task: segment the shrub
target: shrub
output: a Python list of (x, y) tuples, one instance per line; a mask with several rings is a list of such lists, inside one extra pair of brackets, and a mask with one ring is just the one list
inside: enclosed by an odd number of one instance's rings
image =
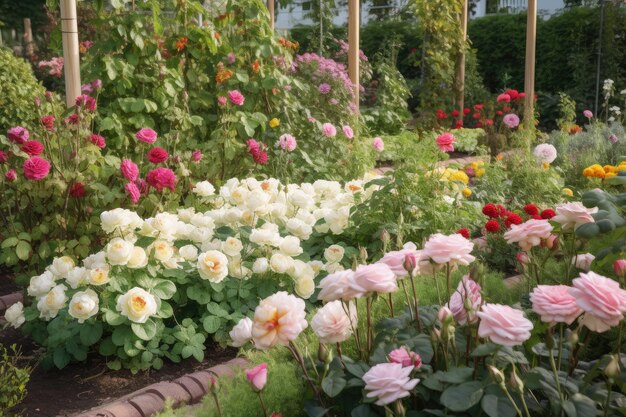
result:
[(11, 413), (23, 400), (27, 394), (26, 385), (30, 378), (31, 369), (28, 367), (21, 367), (19, 363), (21, 356), (20, 352), (15, 345), (11, 346), (10, 350), (0, 344), (0, 416), (22, 415), (19, 413)]
[(19, 124), (27, 128), (31, 128), (37, 125), (38, 121), (34, 98), (43, 94), (44, 90), (33, 74), (31, 67), (23, 59), (15, 57), (11, 51), (4, 48), (0, 48), (0, 89), (2, 93), (0, 97), (0, 131), (4, 131)]

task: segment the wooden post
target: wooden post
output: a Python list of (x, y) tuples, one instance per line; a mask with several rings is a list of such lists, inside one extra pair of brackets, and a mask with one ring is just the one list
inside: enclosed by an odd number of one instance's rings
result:
[(25, 56), (30, 59), (31, 59), (34, 53), (33, 40), (32, 30), (30, 18), (24, 18), (24, 31), (23, 40), (25, 47)]
[(272, 30), (274, 30), (275, 24), (275, 0), (267, 0), (267, 6), (269, 11), (270, 19), (270, 26)]
[(534, 99), (535, 93), (534, 89), (535, 81), (535, 58), (536, 36), (537, 6), (537, 0), (528, 0), (527, 28), (526, 45), (525, 72), (525, 81), (524, 88), (525, 96), (524, 119), (524, 127), (527, 129), (534, 128)]
[(359, 75), (359, 45), (360, 47), (359, 34), (360, 29), (359, 26), (360, 19), (359, 14), (360, 9), (359, 6), (360, 0), (349, 0), (348, 29), (348, 40), (349, 44), (348, 59), (348, 70), (350, 78), (354, 86), (355, 95), (354, 96), (354, 105), (355, 103), (357, 114), (359, 109), (359, 90), (360, 86)]
[(468, 5), (468, 0), (461, 0), (463, 3), (461, 14), (461, 45), (458, 52), (457, 51), (455, 78), (456, 108), (459, 112), (458, 120), (463, 120), (464, 97), (465, 61), (465, 55), (467, 36)]
[(68, 108), (74, 106), (76, 98), (81, 94), (81, 88), (79, 58), (79, 50), (77, 20), (76, 5), (76, 0), (60, 0), (61, 16), (61, 25), (63, 49), (65, 79), (66, 89), (66, 104)]

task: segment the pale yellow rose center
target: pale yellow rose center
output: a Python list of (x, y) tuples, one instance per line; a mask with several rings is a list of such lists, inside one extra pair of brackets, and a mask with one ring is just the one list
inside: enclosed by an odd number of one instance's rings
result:
[(130, 306), (133, 311), (138, 313), (142, 312), (145, 308), (147, 303), (145, 299), (141, 296), (133, 296), (130, 301)]

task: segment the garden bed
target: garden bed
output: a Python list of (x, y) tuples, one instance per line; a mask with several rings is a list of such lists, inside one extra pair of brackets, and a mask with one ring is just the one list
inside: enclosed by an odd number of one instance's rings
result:
[[(108, 370), (105, 359), (95, 356), (91, 357), (84, 363), (74, 363), (61, 370), (56, 369), (46, 370), (36, 365), (27, 387), (28, 395), (20, 406), (24, 417), (32, 416), (43, 417), (69, 416), (114, 400), (154, 383), (172, 380), (186, 374), (210, 367), (236, 357), (236, 349), (223, 349), (218, 345), (209, 345), (204, 361), (198, 362), (193, 359), (185, 360), (178, 364), (168, 362), (158, 371), (141, 372), (133, 375), (127, 370), (114, 371)], [(42, 350), (18, 331), (13, 329), (7, 329), (0, 333), (0, 344), (9, 345), (15, 344), (22, 349), (23, 363), (36, 364)]]

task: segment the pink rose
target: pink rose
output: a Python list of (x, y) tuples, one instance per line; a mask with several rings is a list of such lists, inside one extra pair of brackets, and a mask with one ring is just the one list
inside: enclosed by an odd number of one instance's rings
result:
[(375, 137), (372, 142), (372, 146), (374, 150), (378, 152), (382, 152), (384, 149), (384, 143), (381, 137)]
[(241, 106), (243, 105), (245, 101), (245, 97), (241, 94), (241, 92), (237, 90), (233, 90), (228, 92), (228, 96), (229, 98), (231, 103), (237, 105), (237, 106)]
[(510, 114), (506, 114), (503, 118), (503, 122), (507, 127), (512, 129), (517, 127), (520, 123), (520, 119), (517, 115), (513, 113), (508, 113)]
[(510, 102), (511, 100), (511, 98), (509, 94), (503, 93), (504, 94), (500, 94), (497, 98), (497, 102)]
[(50, 163), (46, 160), (37, 156), (34, 156), (24, 161), (23, 168), (24, 174), (27, 179), (31, 180), (36, 181), (40, 180), (44, 178), (49, 174), (50, 168)]
[(285, 151), (292, 152), (297, 147), (296, 138), (289, 134), (284, 134), (280, 136), (279, 141), (279, 145), (282, 150), (287, 150)]
[(360, 295), (351, 289), (350, 285), (355, 271), (349, 270), (344, 270), (332, 273), (328, 275), (320, 281), (318, 288), (322, 288), (317, 297), (320, 300), (327, 302), (337, 300), (349, 301)]
[(570, 287), (565, 285), (539, 285), (531, 292), (530, 297), (533, 311), (538, 314), (543, 322), (551, 323), (555, 322), (571, 324), (583, 311), (577, 305), (575, 297), (570, 294)]
[(563, 231), (572, 230), (583, 224), (595, 222), (595, 221), (591, 214), (598, 212), (598, 208), (596, 207), (589, 209), (579, 202), (572, 202), (558, 205), (555, 210), (556, 216), (551, 219), (559, 223), (560, 223)]
[[(320, 343), (339, 343), (348, 339), (352, 334), (353, 329), (357, 327), (357, 313), (355, 305), (351, 303), (345, 308), (341, 300), (336, 300), (327, 303), (317, 311), (311, 321), (311, 327), (319, 339)], [(349, 312), (350, 316), (347, 315), (346, 308)]]
[(471, 254), (473, 247), (473, 243), (459, 234), (454, 234), (447, 236), (439, 233), (430, 236), (423, 249), (424, 255), (432, 260), (432, 262), (439, 264), (444, 264), (449, 263), (453, 265), (459, 264), (464, 265), (468, 265), (476, 259)]
[(139, 170), (137, 166), (133, 161), (126, 159), (121, 161), (120, 170), (123, 176), (129, 181), (133, 182), (137, 180), (139, 174)]
[(595, 258), (595, 256), (589, 253), (584, 254), (578, 254), (573, 257), (571, 261), (572, 265), (573, 265), (578, 269), (585, 271), (589, 271), (592, 263)]
[(385, 254), (378, 262), (385, 264), (393, 271), (397, 278), (401, 278), (407, 276), (408, 272), (406, 268), (407, 255), (412, 255), (413, 259), (409, 260), (415, 265), (412, 269), (415, 275), (418, 265), (418, 263), (421, 257), (421, 253), (417, 250), (415, 245), (411, 242), (407, 242), (401, 250), (397, 251), (392, 251)]
[(622, 259), (619, 259), (614, 261), (613, 266), (614, 271), (617, 277), (622, 278), (626, 277), (626, 260)]
[(8, 139), (15, 143), (19, 144), (23, 144), (28, 140), (30, 135), (28, 130), (20, 126), (15, 127), (11, 128), (7, 131), (7, 135)]
[(569, 289), (570, 294), (576, 299), (576, 303), (585, 313), (582, 323), (591, 330), (597, 332), (602, 333), (619, 324), (626, 312), (626, 291), (620, 288), (619, 283), (613, 280), (592, 272), (581, 273), (579, 277), (574, 279), (572, 283), (573, 288)]
[(157, 134), (153, 129), (149, 128), (142, 128), (135, 134), (136, 138), (140, 141), (150, 144), (154, 143), (157, 139)]
[(98, 134), (92, 133), (90, 137), (90, 141), (100, 149), (104, 149), (106, 146), (105, 138)]
[(491, 342), (505, 346), (515, 346), (520, 345), (530, 338), (533, 325), (529, 320), (524, 317), (523, 312), (506, 305), (496, 304), (484, 304), (481, 310), (477, 314), (481, 321), (478, 330), (478, 336), (484, 338), (489, 338)]
[(192, 154), (192, 161), (197, 162), (198, 162), (202, 159), (203, 155), (201, 151), (199, 150), (194, 150)]
[(131, 182), (130, 182), (125, 185), (125, 189), (132, 203), (136, 205), (139, 200), (141, 195), (141, 193), (139, 189), (135, 183)]
[(401, 364), (404, 367), (413, 367), (419, 369), (422, 364), (422, 360), (420, 355), (416, 353), (409, 350), (408, 347), (404, 346), (402, 347), (391, 351), (388, 356), (389, 362)]
[(253, 320), (252, 337), (256, 348), (261, 349), (268, 349), (278, 344), (286, 346), (298, 336), (308, 325), (306, 319), (305, 304), (303, 300), (282, 290), (262, 300), (256, 308)]
[(95, 111), (97, 106), (97, 104), (96, 100), (92, 97), (88, 95), (81, 95), (76, 98), (76, 106), (79, 107), (83, 107), (88, 110), (91, 111)]
[(247, 380), (249, 381), (253, 388), (256, 392), (262, 391), (265, 386), (267, 382), (267, 374), (268, 372), (266, 363), (263, 363), (251, 369), (245, 371)]
[(453, 152), (454, 150), (455, 137), (450, 133), (444, 133), (436, 137), (436, 143), (439, 148), (442, 152)]
[(325, 137), (335, 137), (337, 133), (336, 127), (333, 124), (329, 123), (324, 123), (322, 126), (322, 132)]
[(147, 158), (151, 163), (156, 164), (164, 162), (168, 159), (169, 156), (167, 151), (164, 148), (160, 147), (155, 147), (151, 149), (150, 149), (147, 154)]
[(550, 237), (553, 228), (547, 220), (541, 220), (531, 219), (519, 225), (511, 225), (511, 229), (504, 234), (504, 237), (509, 244), (517, 242), (523, 251), (528, 251), (533, 247), (541, 244), (542, 240), (546, 240)]
[(369, 371), (364, 374), (362, 378), (365, 383), (365, 390), (368, 391), (367, 398), (373, 398), (377, 397), (376, 405), (383, 406), (389, 404), (401, 398), (408, 397), (419, 381), (419, 379), (410, 379), (410, 375), (414, 367), (404, 367), (399, 363), (383, 363), (373, 366)]
[(395, 291), (398, 289), (396, 281), (396, 277), (392, 270), (386, 264), (378, 263), (377, 264), (365, 265), (360, 265), (355, 271), (352, 279), (349, 284), (351, 289), (356, 293), (362, 295), (372, 292), (381, 293), (390, 293)]
[(21, 149), (24, 152), (30, 156), (36, 156), (41, 155), (44, 151), (44, 145), (41, 143), (37, 141), (33, 140), (29, 140), (22, 144)]
[(160, 167), (152, 170), (147, 174), (146, 179), (149, 184), (160, 192), (165, 188), (169, 188), (173, 193), (175, 190), (177, 180), (176, 176), (172, 170), (168, 168), (164, 168)]
[(461, 325), (465, 325), (467, 323), (472, 323), (476, 321), (475, 313), (479, 310), (482, 303), (481, 286), (475, 281), (470, 278), (469, 275), (465, 275), (459, 283), (457, 288), (451, 297), (447, 305), (454, 316), (456, 322)]
[(591, 119), (593, 116), (593, 112), (590, 110), (584, 110), (583, 112), (583, 116), (589, 119)]
[(217, 99), (218, 105), (221, 107), (225, 106), (227, 103), (227, 97), (223, 96), (219, 96)]
[(354, 131), (353, 130), (350, 126), (346, 125), (345, 124), (342, 128), (342, 130), (347, 139), (353, 139), (354, 135)]
[(5, 178), (8, 182), (12, 182), (16, 180), (17, 176), (15, 169), (11, 169), (5, 173)]
[(51, 115), (43, 115), (40, 120), (41, 124), (45, 127), (45, 129), (49, 131), (53, 131), (54, 129), (54, 125), (55, 117)]

